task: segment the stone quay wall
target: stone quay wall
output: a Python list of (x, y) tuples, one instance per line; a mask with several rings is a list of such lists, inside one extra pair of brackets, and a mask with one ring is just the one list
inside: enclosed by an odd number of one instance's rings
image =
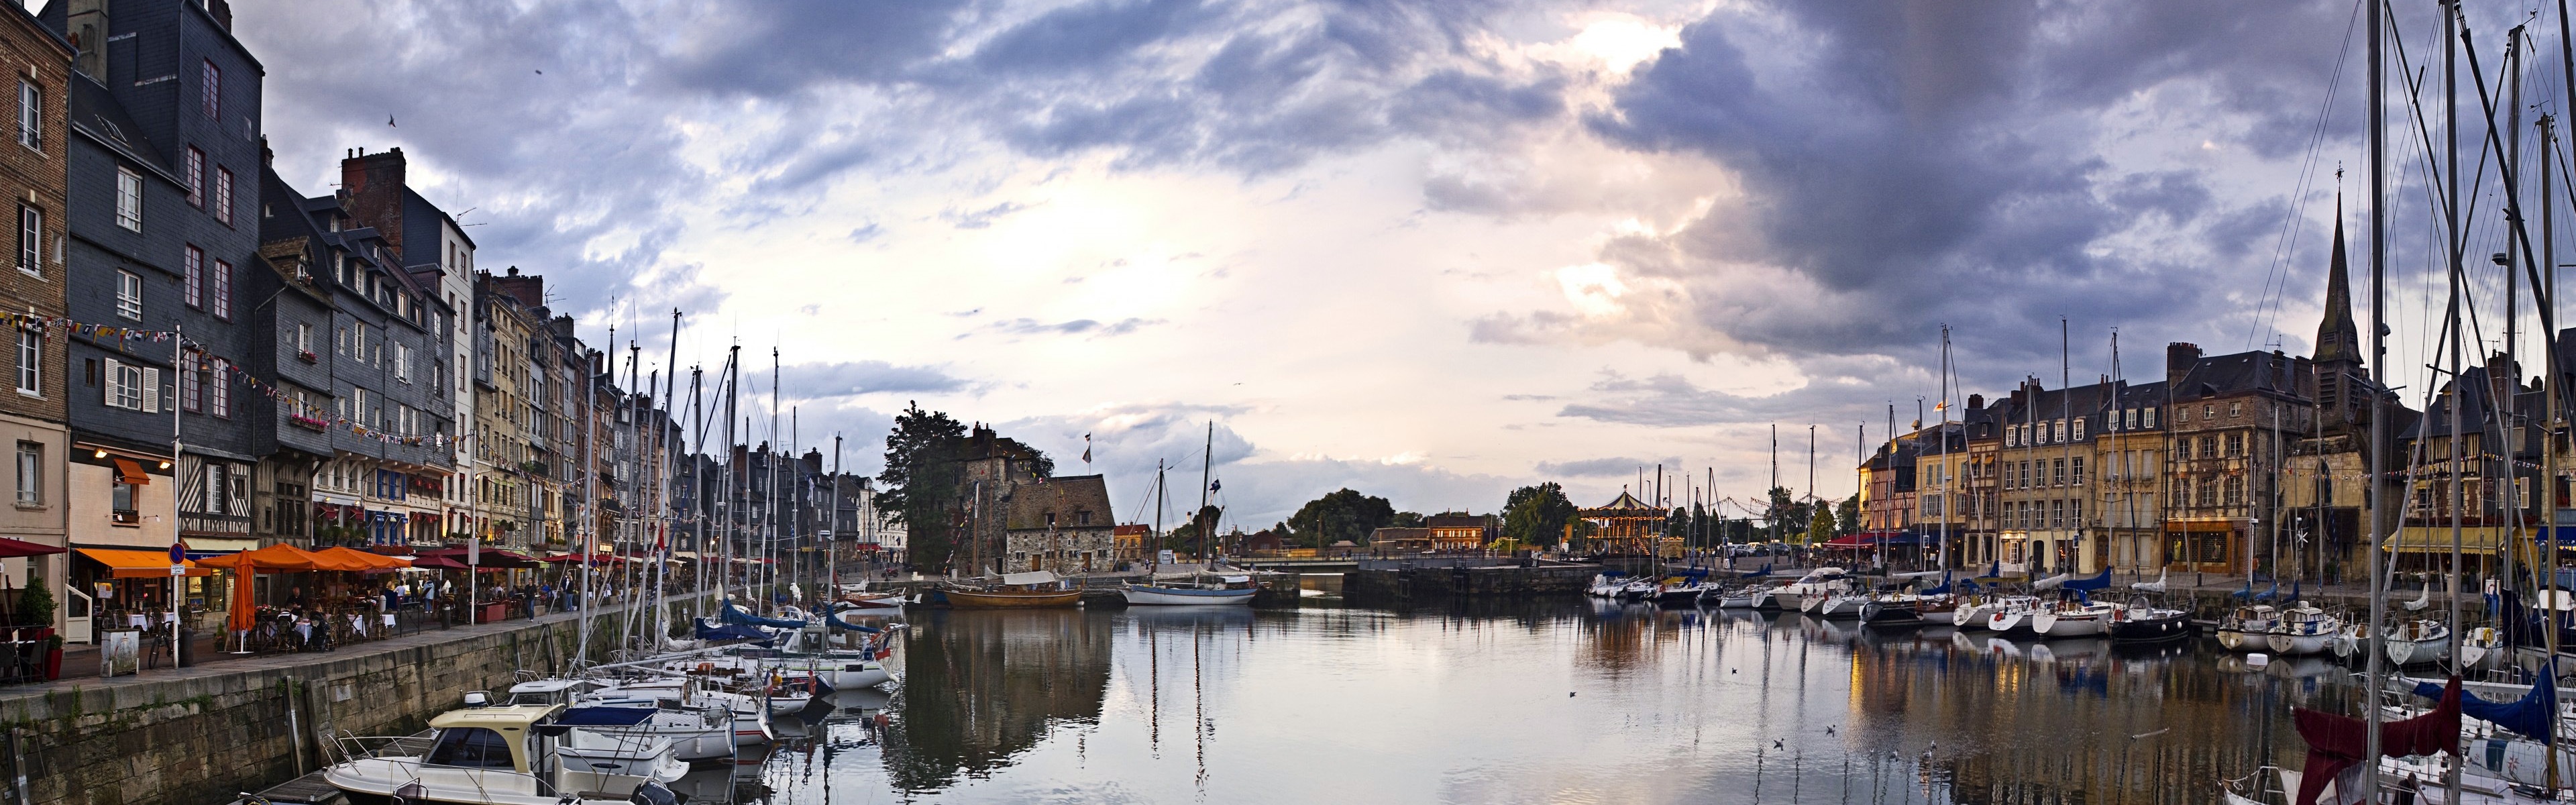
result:
[[(571, 666), (579, 641), (579, 622), (569, 613), (541, 619), (432, 631), (320, 653), (243, 658), (173, 672), (161, 670), (110, 680), (67, 680), (27, 692), (0, 691), (0, 727), (7, 729), (0, 755), (8, 805), (212, 805), (289, 780), (328, 765), (327, 735), (398, 736), (419, 732), (430, 717), (461, 705), (466, 691), (503, 691), (524, 673), (555, 674)], [(604, 608), (594, 615), (590, 647), (595, 659), (615, 644), (624, 617), (620, 609)], [(685, 622), (692, 604), (674, 600), (673, 623)]]
[(1356, 569), (1344, 573), (1343, 594), (1353, 600), (1386, 600), (1399, 601), (1420, 598), (1491, 596), (1515, 597), (1580, 593), (1600, 568), (1586, 565), (1526, 567), (1510, 566), (1444, 568)]

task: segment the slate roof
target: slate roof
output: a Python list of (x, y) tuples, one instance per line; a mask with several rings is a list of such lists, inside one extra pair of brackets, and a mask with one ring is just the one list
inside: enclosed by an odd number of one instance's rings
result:
[[(1103, 475), (1052, 477), (1044, 482), (1020, 485), (1011, 491), (1005, 514), (1005, 528), (1011, 530), (1046, 530), (1045, 514), (1051, 512), (1056, 515), (1056, 529), (1060, 531), (1084, 529), (1111, 529), (1115, 523)], [(1086, 511), (1093, 515), (1090, 524), (1079, 524), (1076, 513)]]

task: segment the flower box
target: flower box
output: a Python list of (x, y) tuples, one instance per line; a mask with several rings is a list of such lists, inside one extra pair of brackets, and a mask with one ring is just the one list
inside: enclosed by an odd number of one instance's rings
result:
[(320, 418), (289, 414), (288, 420), (294, 425), (318, 432), (327, 430), (328, 422)]
[(318, 360), (318, 355), (314, 352), (310, 350), (299, 350), (297, 357), (300, 361), (309, 364), (315, 364)]

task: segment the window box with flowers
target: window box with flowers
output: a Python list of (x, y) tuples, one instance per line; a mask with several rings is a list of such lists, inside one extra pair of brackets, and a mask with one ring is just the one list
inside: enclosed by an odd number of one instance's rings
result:
[(328, 421), (321, 418), (296, 414), (289, 414), (288, 419), (294, 425), (318, 432), (327, 430), (329, 425)]
[(314, 351), (308, 350), (299, 350), (297, 357), (300, 361), (309, 364), (315, 364), (318, 360), (318, 355)]

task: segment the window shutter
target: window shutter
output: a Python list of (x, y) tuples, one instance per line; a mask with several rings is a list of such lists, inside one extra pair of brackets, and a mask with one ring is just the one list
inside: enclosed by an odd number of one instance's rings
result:
[(161, 398), (159, 382), (160, 371), (156, 368), (145, 368), (141, 371), (143, 387), (143, 411), (147, 413), (156, 413), (160, 412)]
[(113, 359), (106, 359), (105, 363), (104, 404), (110, 407), (119, 407), (122, 387), (121, 382), (122, 376), (120, 363)]

